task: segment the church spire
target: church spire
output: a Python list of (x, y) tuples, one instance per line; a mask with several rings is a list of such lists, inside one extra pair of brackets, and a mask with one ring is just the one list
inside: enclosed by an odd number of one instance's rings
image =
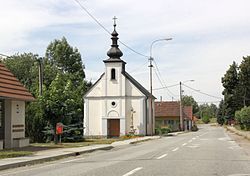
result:
[(107, 54), (110, 58), (109, 60), (113, 59), (118, 60), (116, 59), (120, 59), (120, 58), (123, 54), (121, 50), (117, 47), (119, 47), (118, 42), (118, 33), (116, 31), (116, 20), (117, 18), (115, 17), (113, 18), (114, 22), (114, 29), (111, 35), (112, 35), (111, 40), (112, 38), (112, 43), (111, 47), (107, 53)]

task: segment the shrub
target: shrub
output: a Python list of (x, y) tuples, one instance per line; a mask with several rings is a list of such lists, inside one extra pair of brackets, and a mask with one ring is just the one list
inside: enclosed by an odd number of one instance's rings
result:
[(195, 124), (191, 127), (191, 131), (198, 131), (198, 128), (196, 124)]
[(243, 129), (250, 130), (250, 105), (249, 107), (245, 107), (240, 110), (241, 111), (236, 111), (235, 114), (236, 119), (238, 124), (240, 125), (241, 129)]
[(169, 127), (159, 127), (155, 129), (155, 134), (158, 135), (167, 135), (170, 131), (171, 133), (171, 128)]
[(202, 121), (206, 124), (210, 122), (210, 120), (209, 116), (205, 115), (202, 117)]

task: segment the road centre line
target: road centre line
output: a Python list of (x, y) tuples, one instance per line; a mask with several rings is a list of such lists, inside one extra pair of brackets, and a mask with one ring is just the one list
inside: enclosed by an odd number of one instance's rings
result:
[(137, 168), (136, 168), (125, 174), (122, 176), (129, 176), (142, 169), (144, 167), (139, 167)]
[(156, 159), (160, 159), (168, 155), (166, 154), (164, 154), (160, 156)]
[(172, 150), (174, 152), (178, 150), (180, 148), (178, 147)]
[(183, 143), (182, 146), (188, 145), (187, 144), (187, 143)]

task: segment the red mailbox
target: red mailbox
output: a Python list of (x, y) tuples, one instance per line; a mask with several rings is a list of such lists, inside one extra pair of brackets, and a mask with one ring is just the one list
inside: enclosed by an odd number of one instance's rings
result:
[(57, 123), (56, 126), (56, 134), (61, 135), (63, 132), (63, 124), (61, 123)]

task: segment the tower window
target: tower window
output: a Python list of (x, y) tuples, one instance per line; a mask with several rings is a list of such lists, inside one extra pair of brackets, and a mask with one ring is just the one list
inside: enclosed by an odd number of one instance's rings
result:
[(111, 70), (111, 80), (115, 80), (116, 79), (116, 75), (115, 70), (113, 67)]

